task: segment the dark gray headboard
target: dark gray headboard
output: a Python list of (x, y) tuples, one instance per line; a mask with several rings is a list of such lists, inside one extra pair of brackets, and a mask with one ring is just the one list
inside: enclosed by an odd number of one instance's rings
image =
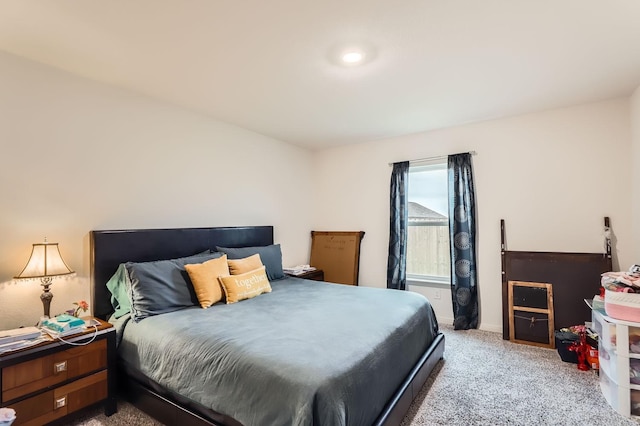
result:
[(183, 228), (167, 229), (119, 230), (99, 230), (90, 232), (91, 248), (92, 304), (94, 316), (105, 319), (113, 310), (110, 300), (111, 294), (106, 287), (106, 283), (116, 271), (120, 263), (131, 261), (139, 262), (168, 259), (187, 256), (209, 249), (214, 250), (216, 246), (234, 247), (264, 246), (273, 244), (273, 226), (251, 226), (246, 227)]

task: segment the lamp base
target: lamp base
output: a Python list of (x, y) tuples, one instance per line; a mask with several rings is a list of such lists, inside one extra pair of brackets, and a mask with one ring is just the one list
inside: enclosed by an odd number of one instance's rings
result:
[(44, 316), (48, 318), (50, 317), (50, 306), (53, 295), (50, 291), (51, 277), (43, 277), (42, 280), (43, 292), (40, 296), (41, 301), (42, 301), (44, 309)]

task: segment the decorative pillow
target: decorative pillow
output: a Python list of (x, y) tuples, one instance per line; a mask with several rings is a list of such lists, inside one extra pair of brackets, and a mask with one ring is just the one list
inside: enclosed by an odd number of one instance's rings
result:
[(265, 265), (257, 269), (238, 275), (222, 276), (218, 278), (225, 292), (226, 298), (226, 303), (229, 304), (255, 297), (263, 293), (268, 293), (272, 291), (270, 284), (265, 271)]
[(229, 268), (227, 264), (227, 255), (222, 255), (221, 257), (209, 260), (203, 263), (195, 264), (186, 264), (185, 268), (194, 287), (197, 298), (202, 308), (207, 308), (215, 303), (219, 302), (223, 297), (223, 291), (221, 285), (218, 280), (219, 276), (229, 276)]
[(184, 266), (188, 264), (199, 263), (222, 256), (222, 253), (209, 253), (184, 258), (138, 263), (129, 262), (125, 264), (131, 285), (130, 292), (132, 318), (137, 322), (149, 316), (175, 311), (183, 308), (195, 305), (199, 303)]
[(131, 303), (129, 295), (131, 285), (129, 279), (126, 268), (124, 264), (120, 264), (116, 272), (106, 284), (107, 289), (111, 292), (111, 303), (114, 309), (113, 317), (117, 319), (131, 312)]
[(269, 280), (275, 280), (285, 278), (282, 266), (282, 256), (280, 244), (275, 245), (251, 247), (232, 248), (216, 247), (216, 251), (226, 253), (229, 259), (241, 259), (259, 253), (261, 261), (266, 268), (266, 272)]
[(260, 255), (256, 253), (256, 254), (245, 258), (239, 259), (230, 259), (227, 261), (228, 265), (229, 273), (235, 275), (242, 274), (259, 268), (264, 265), (261, 260)]

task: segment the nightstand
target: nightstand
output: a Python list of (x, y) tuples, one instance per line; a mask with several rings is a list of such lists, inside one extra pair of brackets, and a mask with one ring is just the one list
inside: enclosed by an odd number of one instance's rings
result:
[(65, 341), (75, 344), (65, 343), (53, 338), (34, 346), (0, 355), (0, 381), (1, 385), (0, 406), (13, 408), (16, 412), (16, 419), (13, 426), (26, 425), (41, 425), (68, 417), (86, 407), (103, 404), (107, 417), (116, 412), (115, 377), (115, 328), (107, 322), (99, 320), (97, 335), (94, 326), (79, 333), (63, 337)]
[(322, 281), (324, 280), (324, 274), (323, 270), (319, 269), (315, 269), (317, 270), (309, 271), (299, 275), (287, 274), (288, 275), (293, 277), (311, 280)]

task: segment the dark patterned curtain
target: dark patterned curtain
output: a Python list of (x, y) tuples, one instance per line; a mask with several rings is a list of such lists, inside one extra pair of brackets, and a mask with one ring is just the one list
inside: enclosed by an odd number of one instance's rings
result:
[(408, 221), (408, 181), (409, 161), (394, 163), (391, 179), (390, 192), (390, 226), (389, 249), (387, 272), (387, 288), (405, 290), (406, 286), (407, 231)]
[(470, 152), (448, 156), (449, 221), (451, 248), (451, 279), (454, 322), (454, 330), (460, 330), (478, 328), (478, 310), (476, 268), (476, 230), (475, 199), (471, 157)]

